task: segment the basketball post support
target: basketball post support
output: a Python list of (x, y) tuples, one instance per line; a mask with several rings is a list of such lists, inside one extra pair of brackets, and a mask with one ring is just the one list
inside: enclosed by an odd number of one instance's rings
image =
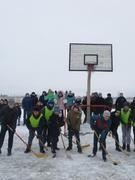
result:
[(90, 103), (90, 98), (91, 90), (90, 92), (91, 86), (91, 72), (93, 68), (94, 64), (88, 64), (88, 71), (87, 84), (87, 123), (90, 123), (90, 105), (89, 107)]
[(70, 43), (69, 48), (69, 71), (86, 71), (88, 72), (87, 83), (87, 110), (86, 119), (87, 123), (90, 123), (90, 99), (91, 77), (91, 73), (92, 71), (111, 72), (113, 71), (113, 65), (112, 48), (112, 44), (99, 44), (77, 43)]

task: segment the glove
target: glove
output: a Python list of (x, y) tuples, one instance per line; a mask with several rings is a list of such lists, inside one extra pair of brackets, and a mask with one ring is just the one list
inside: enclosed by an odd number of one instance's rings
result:
[(94, 130), (94, 126), (91, 126), (91, 129)]
[(94, 130), (95, 130), (95, 125), (91, 126), (91, 129)]

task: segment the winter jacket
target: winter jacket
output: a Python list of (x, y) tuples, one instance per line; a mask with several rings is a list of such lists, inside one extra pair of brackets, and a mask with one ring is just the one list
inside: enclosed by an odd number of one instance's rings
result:
[(77, 112), (76, 112), (72, 109), (68, 112), (66, 122), (67, 120), (67, 125), (69, 125), (75, 130), (79, 131), (80, 130), (81, 120), (81, 115), (82, 115), (81, 111)]
[(132, 124), (135, 128), (135, 101), (133, 100), (130, 105), (130, 106), (132, 113), (132, 118), (131, 116), (133, 123)]
[[(105, 99), (102, 97), (97, 97), (94, 101), (94, 105), (105, 105)], [(104, 108), (105, 107), (96, 107), (95, 110), (94, 114), (99, 115), (99, 114), (103, 114)]]
[(22, 113), (21, 110), (20, 106), (14, 106), (17, 108), (18, 112), (18, 117), (20, 118)]
[(103, 116), (93, 115), (92, 117), (91, 115), (90, 121), (90, 125), (92, 129), (94, 128), (97, 132), (101, 133), (101, 137), (99, 138), (104, 139), (105, 139), (107, 134), (110, 129), (111, 124), (111, 120), (110, 119), (106, 121)]
[(59, 117), (59, 115), (57, 115), (54, 113), (50, 116), (49, 123), (49, 128), (50, 136), (52, 137), (56, 137), (60, 135), (60, 127), (64, 126), (65, 123), (64, 122), (62, 117)]
[(0, 112), (0, 118), (2, 126), (5, 127), (8, 125), (14, 130), (16, 129), (16, 124), (18, 116), (18, 111), (16, 107), (12, 107), (14, 108), (12, 109), (7, 105), (3, 107)]
[(122, 110), (120, 109), (124, 107), (124, 104), (126, 101), (125, 97), (118, 97), (116, 100), (115, 104), (115, 108), (118, 110)]
[(48, 101), (48, 100), (45, 99), (46, 96), (45, 95), (41, 95), (39, 98), (39, 100), (42, 104), (42, 107), (46, 106)]
[(113, 105), (113, 98), (112, 97), (108, 97), (106, 98), (105, 99), (105, 105), (109, 106), (111, 109)]
[(22, 108), (26, 110), (31, 110), (32, 108), (32, 102), (30, 97), (24, 97), (22, 101)]
[(67, 106), (70, 106), (74, 104), (75, 103), (75, 99), (74, 95), (68, 95), (67, 98)]
[(52, 99), (57, 99), (57, 95), (53, 92), (49, 92), (46, 97), (46, 101), (47, 99), (48, 101)]
[(111, 113), (111, 118), (110, 116), (111, 121), (111, 125), (110, 129), (111, 131), (114, 127), (118, 127), (120, 125), (121, 119), (120, 115), (118, 116), (115, 115), (116, 111), (115, 111)]
[(36, 106), (37, 102), (38, 102), (38, 98), (37, 95), (33, 95), (31, 94), (32, 107)]
[[(61, 110), (64, 110), (65, 108), (64, 103), (64, 98), (65, 100), (63, 91), (58, 91), (57, 105), (58, 105)], [(63, 96), (59, 96), (59, 93), (63, 94), (61, 95)]]

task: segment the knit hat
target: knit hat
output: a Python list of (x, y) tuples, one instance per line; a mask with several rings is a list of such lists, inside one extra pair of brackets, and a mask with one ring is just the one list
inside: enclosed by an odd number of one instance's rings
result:
[(129, 107), (130, 106), (129, 102), (125, 102), (124, 105), (124, 106), (128, 106)]
[(121, 111), (117, 110), (115, 112), (120, 114), (120, 112)]
[(54, 108), (54, 112), (59, 112), (60, 110), (59, 106), (55, 106)]
[(110, 112), (107, 110), (106, 109), (103, 113), (103, 117), (107, 117), (106, 116), (110, 117)]
[(48, 101), (48, 104), (54, 104), (54, 100), (52, 99)]
[(40, 107), (36, 106), (34, 108), (33, 106), (33, 111), (40, 111)]
[(109, 93), (108, 92), (107, 96), (111, 97), (111, 94)]
[(14, 105), (15, 103), (14, 99), (9, 99), (8, 104), (10, 105)]

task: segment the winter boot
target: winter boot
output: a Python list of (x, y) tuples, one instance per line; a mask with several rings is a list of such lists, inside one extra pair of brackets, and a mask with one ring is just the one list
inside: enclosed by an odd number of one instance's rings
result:
[(45, 147), (40, 147), (40, 152), (44, 154), (45, 153), (44, 148)]
[(116, 150), (120, 152), (121, 152), (121, 148), (120, 150), (119, 146), (116, 146)]
[(29, 153), (30, 152), (30, 148), (29, 150), (28, 146), (24, 152), (25, 153)]
[(124, 151), (126, 148), (126, 146), (124, 142), (122, 148)]
[(51, 153), (56, 154), (56, 151), (54, 150), (51, 151), (53, 152)]
[(78, 149), (78, 153), (82, 153), (82, 150), (79, 146)]
[(131, 145), (127, 145), (127, 151), (130, 152), (131, 151), (130, 146)]
[(66, 151), (67, 149), (67, 151), (72, 150), (72, 147), (68, 146), (70, 147), (67, 147)]
[(103, 155), (103, 159), (106, 163), (107, 161), (106, 155)]
[(8, 148), (7, 150), (8, 152), (7, 151), (7, 156), (11, 156), (11, 149)]
[(0, 150), (0, 155), (2, 152), (0, 148)]
[(60, 148), (56, 147), (56, 150), (60, 150)]

